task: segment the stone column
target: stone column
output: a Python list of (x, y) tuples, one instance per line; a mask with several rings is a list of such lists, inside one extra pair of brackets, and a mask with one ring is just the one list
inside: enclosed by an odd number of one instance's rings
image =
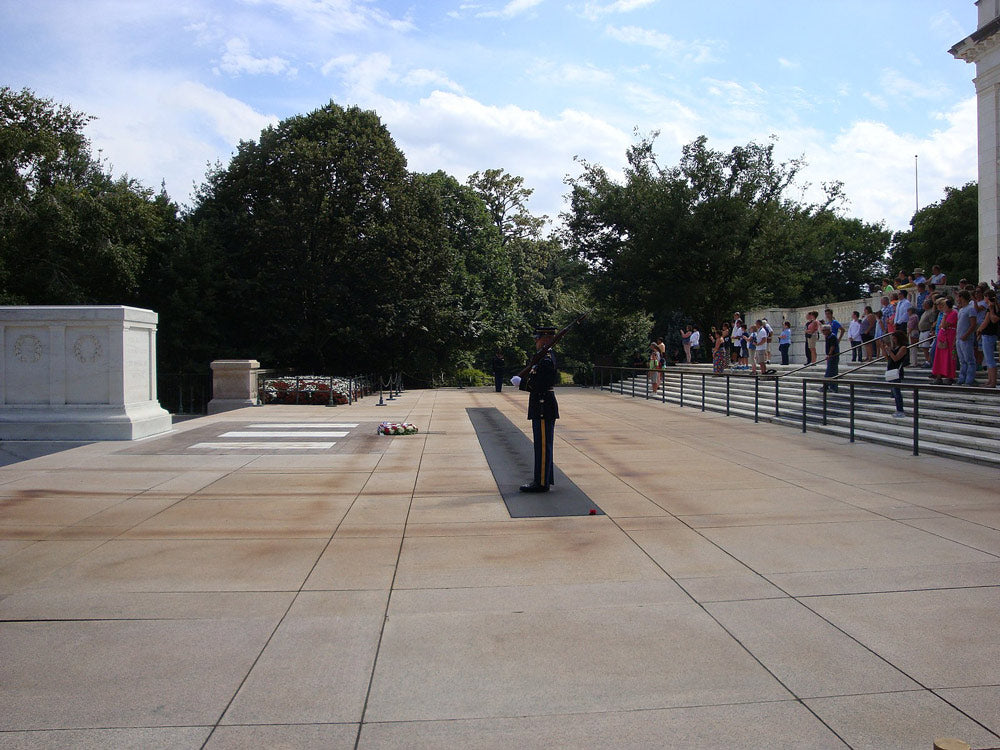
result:
[(980, 281), (998, 280), (998, 256), (1000, 252), (1000, 173), (1000, 71), (1000, 3), (991, 1), (978, 3), (978, 30), (948, 50), (954, 57), (976, 65), (975, 83), (977, 95), (978, 130), (979, 255), (978, 274)]
[(213, 397), (207, 407), (209, 415), (245, 407), (257, 405), (257, 373), (261, 364), (256, 360), (215, 360), (210, 364), (213, 374)]

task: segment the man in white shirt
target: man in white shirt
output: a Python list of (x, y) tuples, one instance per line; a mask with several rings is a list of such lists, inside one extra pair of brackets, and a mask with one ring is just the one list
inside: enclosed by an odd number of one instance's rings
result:
[(695, 325), (689, 339), (689, 343), (691, 351), (691, 359), (693, 363), (699, 361), (700, 345), (700, 332)]
[(766, 318), (763, 318), (761, 322), (766, 332), (765, 351), (766, 353), (765, 360), (766, 365), (770, 363), (771, 355), (771, 345), (773, 334), (773, 330)]
[(733, 327), (731, 337), (732, 359), (732, 366), (738, 367), (741, 354), (741, 339), (744, 331), (742, 321), (737, 312), (734, 317)]
[(856, 311), (852, 311), (852, 319), (848, 327), (847, 333), (852, 351), (852, 362), (858, 361), (862, 361), (862, 349), (858, 348), (861, 343), (861, 325), (859, 313)]
[(755, 353), (756, 359), (752, 372), (756, 373), (758, 364), (762, 374), (765, 372), (768, 353), (766, 343), (768, 336), (767, 330), (761, 321), (757, 327), (757, 331), (752, 331), (751, 335), (755, 337), (756, 341), (756, 349)]

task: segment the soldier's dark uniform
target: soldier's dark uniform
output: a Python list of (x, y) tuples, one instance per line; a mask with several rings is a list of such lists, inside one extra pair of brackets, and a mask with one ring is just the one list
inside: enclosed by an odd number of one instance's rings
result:
[[(553, 453), (554, 421), (559, 417), (557, 400), (553, 389), (558, 377), (554, 353), (550, 350), (530, 371), (528, 376), (519, 384), (519, 389), (529, 391), (528, 418), (532, 423), (534, 450), (534, 477), (532, 483), (519, 487), (522, 492), (546, 492), (554, 482)], [(554, 329), (537, 329), (545, 335), (554, 335)]]

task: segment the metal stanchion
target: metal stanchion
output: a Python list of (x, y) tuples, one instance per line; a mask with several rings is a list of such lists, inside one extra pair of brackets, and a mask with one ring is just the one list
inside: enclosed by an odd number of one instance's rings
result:
[(913, 455), (915, 456), (919, 455), (919, 389), (914, 387), (913, 392)]
[(704, 413), (706, 410), (706, 378), (705, 374), (701, 374), (701, 409)]
[(679, 399), (680, 407), (683, 408), (684, 404), (684, 375), (683, 370), (680, 374), (680, 390)]
[(850, 442), (855, 443), (855, 387), (854, 383), (849, 383), (849, 426)]
[(730, 376), (727, 372), (726, 377), (726, 416), (730, 416)]
[(802, 431), (804, 434), (807, 430), (806, 419), (807, 419), (806, 410), (807, 388), (807, 382), (803, 378), (802, 385)]
[(759, 384), (760, 380), (758, 376), (755, 376), (755, 384), (754, 389), (755, 393), (754, 402), (754, 422), (757, 423), (759, 422)]

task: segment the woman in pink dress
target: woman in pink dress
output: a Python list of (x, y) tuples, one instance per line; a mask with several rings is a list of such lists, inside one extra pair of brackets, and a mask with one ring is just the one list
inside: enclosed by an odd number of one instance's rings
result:
[(931, 376), (933, 383), (951, 385), (956, 377), (956, 361), (954, 353), (956, 330), (958, 316), (952, 299), (947, 298), (938, 300), (938, 308), (945, 314), (937, 334), (936, 344)]

